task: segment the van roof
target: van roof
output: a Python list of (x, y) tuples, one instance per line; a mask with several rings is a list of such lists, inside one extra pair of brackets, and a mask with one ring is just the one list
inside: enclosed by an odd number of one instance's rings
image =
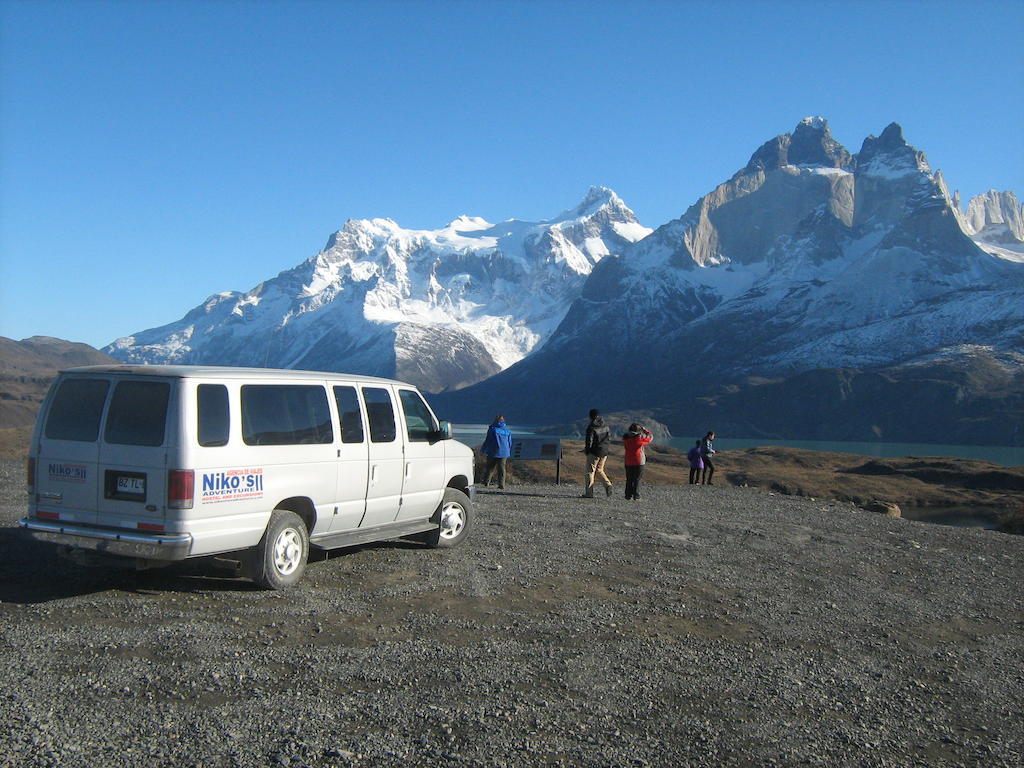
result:
[(285, 369), (274, 369), (222, 366), (146, 365), (117, 364), (87, 366), (64, 369), (61, 373), (74, 373), (142, 375), (187, 378), (261, 379), (266, 378), (301, 380), (343, 379), (364, 383), (395, 384), (406, 386), (415, 386), (397, 380), (377, 377), (336, 372), (326, 372)]

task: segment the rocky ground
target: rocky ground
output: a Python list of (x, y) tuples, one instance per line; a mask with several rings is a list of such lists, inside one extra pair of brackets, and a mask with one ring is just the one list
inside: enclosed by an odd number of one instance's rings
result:
[(1024, 758), (1024, 538), (985, 530), (935, 526), (866, 513), (849, 504), (777, 495), (749, 488), (648, 485), (639, 504), (616, 497), (579, 500), (579, 486), (521, 485), (478, 497), (474, 534), (462, 547), (445, 551), (396, 542), (349, 549), (311, 563), (303, 582), (291, 591), (268, 594), (202, 563), (142, 573), (87, 569), (57, 559), (47, 547), (24, 541), (12, 522), (23, 513), (23, 465), (0, 461), (0, 648), (0, 766), (449, 766), (571, 765), (576, 766), (1019, 766)]

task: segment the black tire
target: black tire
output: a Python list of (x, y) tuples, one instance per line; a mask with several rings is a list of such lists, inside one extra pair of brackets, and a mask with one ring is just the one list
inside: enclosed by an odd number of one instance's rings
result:
[(446, 488), (442, 501), (432, 519), (439, 527), (422, 535), (422, 541), (429, 546), (435, 548), (448, 548), (458, 546), (466, 537), (472, 524), (472, 512), (470, 498), (464, 493), (454, 488)]
[(302, 519), (293, 512), (285, 510), (274, 510), (261, 541), (253, 551), (251, 559), (251, 577), (262, 589), (275, 590), (285, 589), (292, 586), (300, 580), (305, 570), (309, 552), (308, 532)]

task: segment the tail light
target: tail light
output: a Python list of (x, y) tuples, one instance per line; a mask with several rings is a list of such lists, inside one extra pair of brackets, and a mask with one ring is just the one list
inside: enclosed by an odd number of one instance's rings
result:
[(27, 493), (31, 495), (35, 492), (36, 459), (34, 457), (30, 457), (27, 462), (27, 475), (26, 479), (27, 489)]
[(167, 496), (168, 508), (175, 509), (189, 509), (193, 508), (194, 490), (194, 470), (170, 470), (168, 476)]

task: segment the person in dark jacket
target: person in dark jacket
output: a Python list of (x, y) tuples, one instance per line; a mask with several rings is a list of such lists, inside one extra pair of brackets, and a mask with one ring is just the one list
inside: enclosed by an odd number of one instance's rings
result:
[(594, 498), (594, 492), (595, 478), (600, 480), (604, 484), (607, 497), (612, 495), (612, 484), (605, 472), (605, 464), (610, 451), (610, 431), (599, 414), (598, 409), (591, 409), (589, 413), (590, 419), (586, 432), (584, 452), (586, 456), (587, 464), (585, 483), (585, 488), (582, 498)]
[(690, 463), (689, 484), (699, 484), (704, 466), (701, 454), (701, 440), (697, 440), (694, 446), (688, 451), (687, 456)]
[(625, 471), (626, 475), (625, 496), (627, 500), (640, 500), (640, 483), (646, 462), (644, 446), (652, 442), (653, 436), (651, 432), (637, 423), (633, 423), (622, 437), (625, 448)]
[(702, 484), (713, 484), (712, 479), (715, 469), (714, 465), (710, 458), (716, 453), (712, 442), (715, 438), (715, 431), (709, 431), (701, 441), (700, 449), (702, 462), (704, 466), (702, 480)]
[(511, 453), (511, 432), (506, 425), (503, 415), (499, 414), (488, 428), (481, 450), (486, 458), (486, 466), (483, 477), (483, 486), (489, 486), (492, 473), (497, 469), (497, 483), (499, 489), (504, 489), (506, 476), (506, 462)]

